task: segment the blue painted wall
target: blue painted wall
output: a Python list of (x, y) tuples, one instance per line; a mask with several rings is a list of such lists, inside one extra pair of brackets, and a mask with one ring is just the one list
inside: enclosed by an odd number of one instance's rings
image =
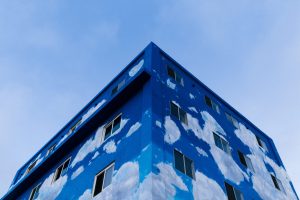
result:
[[(227, 199), (225, 181), (242, 192), (245, 199), (298, 199), (273, 142), (271, 139), (194, 77), (155, 45), (152, 43), (133, 60), (127, 67), (38, 152), (18, 171), (10, 189), (3, 199), (28, 199), (33, 188), (38, 184), (42, 184), (39, 194), (38, 199), (91, 199), (95, 175), (111, 163), (115, 162), (115, 168), (112, 184), (93, 199)], [(195, 178), (193, 179), (179, 172), (174, 166), (174, 149), (180, 151), (186, 156), (192, 159), (194, 163)], [(121, 126), (118, 131), (105, 141), (101, 140), (105, 125), (122, 113)], [(171, 100), (187, 112), (188, 125), (186, 125), (170, 114), (170, 104)], [(71, 158), (71, 163), (66, 174), (54, 183), (51, 182), (55, 171), (67, 158)], [(231, 155), (227, 154), (215, 145), (213, 138), (213, 131), (230, 143)], [(254, 172), (244, 167), (238, 157), (237, 150), (241, 151), (251, 159), (254, 168)], [(183, 78), (184, 86), (180, 85), (167, 74), (167, 65)], [(204, 101), (205, 95), (211, 98), (220, 107), (220, 113), (207, 106)], [(270, 174), (276, 176), (282, 183), (285, 191), (280, 191), (275, 188)], [(239, 126), (235, 127), (226, 119), (225, 112), (229, 113), (239, 122)], [(267, 151), (258, 146), (255, 135), (262, 139), (267, 144)], [(38, 159), (38, 163), (30, 173), (25, 173), (29, 164)], [(55, 151), (46, 157), (47, 150), (54, 144), (58, 144)], [(118, 92), (112, 95), (112, 90), (120, 85)], [(76, 129), (70, 132), (71, 128), (78, 123)]]

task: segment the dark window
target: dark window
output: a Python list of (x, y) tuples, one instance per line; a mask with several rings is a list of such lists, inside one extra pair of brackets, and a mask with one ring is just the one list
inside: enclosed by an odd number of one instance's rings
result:
[(176, 150), (174, 150), (174, 156), (175, 164), (175, 168), (181, 172), (194, 179), (194, 164), (192, 160), (185, 156), (183, 154)]
[(116, 131), (120, 128), (121, 124), (121, 120), (122, 118), (121, 115), (118, 116), (105, 127), (104, 136), (103, 142), (104, 141), (109, 137)]
[(113, 95), (117, 93), (125, 84), (125, 80), (122, 81), (116, 86), (112, 89), (111, 95)]
[(208, 106), (214, 110), (219, 114), (220, 114), (220, 110), (218, 105), (207, 96), (205, 96), (205, 102), (207, 105)]
[(226, 190), (227, 192), (228, 200), (244, 200), (243, 195), (241, 192), (241, 191), (238, 190), (226, 182), (225, 183)]
[(30, 195), (29, 200), (33, 200), (37, 198), (39, 193), (39, 190), (41, 186), (41, 184), (39, 184), (39, 185), (35, 187), (32, 191)]
[(57, 168), (55, 173), (54, 175), (53, 182), (54, 182), (60, 178), (61, 176), (65, 175), (65, 174), (67, 171), (68, 167), (70, 163), (70, 158), (67, 160), (61, 165)]
[(28, 174), (35, 166), (37, 162), (37, 160), (35, 160), (35, 161), (31, 163), (27, 169), (26, 174)]
[(56, 144), (52, 145), (48, 150), (46, 156), (47, 156), (53, 152), (56, 146)]
[(225, 113), (227, 120), (231, 122), (235, 127), (235, 128), (239, 128), (239, 124), (237, 120), (231, 115), (226, 112)]
[(98, 174), (96, 175), (94, 183), (93, 197), (94, 197), (103, 191), (106, 187), (110, 185), (112, 181), (113, 172), (114, 168), (114, 163), (107, 167)]
[(76, 124), (72, 126), (67, 134), (68, 135), (75, 131), (76, 128), (80, 125), (82, 120), (80, 118), (80, 120), (76, 122)]
[(280, 180), (275, 177), (275, 176), (271, 174), (271, 177), (274, 184), (275, 188), (281, 191), (285, 192), (285, 191), (282, 184)]
[(254, 169), (250, 158), (244, 154), (242, 152), (238, 151), (239, 158), (241, 163), (246, 167), (250, 169), (250, 170), (254, 172)]
[(264, 150), (268, 150), (266, 144), (262, 139), (257, 136), (256, 137), (257, 141), (260, 147), (262, 147)]
[(183, 86), (184, 86), (183, 78), (176, 72), (172, 69), (169, 67), (167, 68), (168, 74), (168, 76), (175, 80), (176, 82)]
[(228, 154), (231, 155), (231, 151), (229, 145), (229, 143), (217, 134), (213, 132), (214, 140), (217, 147), (218, 147)]
[(175, 116), (178, 119), (182, 122), (187, 125), (188, 124), (187, 117), (187, 113), (182, 109), (174, 103), (172, 102), (170, 102), (171, 115)]

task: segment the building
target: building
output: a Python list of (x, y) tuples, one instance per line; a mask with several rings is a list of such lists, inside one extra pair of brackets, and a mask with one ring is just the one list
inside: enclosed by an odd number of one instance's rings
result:
[(288, 177), (272, 139), (265, 134), (227, 103), (218, 96), (154, 44), (150, 43), (141, 53), (37, 153), (19, 169), (8, 192), (2, 199), (41, 199), (81, 199), (118, 199), (148, 199), (158, 200), (175, 199), (212, 199), (217, 200), (227, 199), (231, 200), (252, 199), (281, 200), (279, 199), (298, 200), (297, 195)]

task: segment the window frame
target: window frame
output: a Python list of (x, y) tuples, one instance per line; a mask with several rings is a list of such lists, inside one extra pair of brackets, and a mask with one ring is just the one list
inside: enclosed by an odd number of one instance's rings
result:
[[(184, 87), (184, 82), (183, 78), (178, 72), (173, 69), (173, 67), (170, 67), (168, 64), (167, 66), (167, 73), (168, 77), (172, 78), (174, 81), (183, 87)], [(169, 70), (170, 72), (171, 70), (174, 75), (174, 78), (169, 72)]]
[(111, 91), (111, 96), (116, 95), (114, 94), (118, 93), (119, 90), (125, 85), (126, 81), (124, 78), (122, 81), (121, 81), (114, 87), (113, 88)]
[(208, 96), (206, 94), (204, 97), (204, 101), (206, 105), (219, 114), (221, 113), (220, 110), (220, 109), (219, 105)]
[[(59, 164), (59, 167), (57, 167), (54, 174), (52, 179), (52, 183), (53, 183), (60, 179), (63, 175), (62, 175), (65, 169), (67, 171), (65, 172), (67, 172), (71, 162), (71, 157), (70, 157), (64, 161), (60, 166)], [(66, 168), (63, 166), (67, 163), (68, 163), (67, 167)], [(58, 178), (57, 179), (58, 171), (59, 172), (59, 174), (60, 173)], [(59, 171), (59, 169), (60, 168), (61, 168), (60, 172)]]
[[(228, 200), (244, 200), (244, 195), (241, 190), (238, 189), (233, 186), (227, 182), (225, 180), (224, 185), (225, 183), (225, 188)], [(229, 192), (227, 186), (229, 186), (233, 193), (234, 197), (234, 199), (230, 199), (231, 197), (229, 196)], [(238, 194), (242, 195), (239, 197), (237, 197)]]
[[(109, 168), (110, 170), (110, 167), (114, 167), (112, 169), (114, 172), (115, 166), (115, 162), (112, 162), (95, 175), (94, 180), (92, 194), (92, 199), (94, 198), (102, 192), (106, 187), (104, 188), (103, 189), (105, 179), (106, 177), (106, 172)], [(95, 195), (95, 191), (96, 187), (97, 177), (102, 174), (103, 173), (104, 173), (104, 177), (103, 178), (101, 192), (99, 192), (99, 193)], [(111, 182), (112, 182), (113, 175), (112, 173)], [(107, 187), (110, 185), (112, 184), (110, 183)]]
[(38, 159), (37, 159), (34, 161), (28, 166), (25, 174), (29, 174), (34, 168), (36, 166), (37, 162)]
[[(172, 101), (170, 101), (170, 114), (171, 116), (175, 116), (178, 120), (188, 126), (187, 112), (177, 105)], [(172, 113), (172, 105), (176, 107), (176, 112), (177, 110), (176, 117), (175, 114)], [(184, 116), (182, 120), (182, 115), (181, 115), (183, 112)]]
[(28, 200), (34, 200), (35, 198), (36, 192), (39, 192), (39, 190), (42, 184), (40, 183), (38, 184), (32, 189), (29, 197)]
[[(253, 167), (252, 160), (245, 154), (239, 150), (237, 150), (239, 159), (241, 164), (245, 167), (253, 172), (255, 172), (254, 168)], [(242, 162), (241, 157), (243, 158), (245, 163)]]
[(260, 148), (261, 148), (268, 152), (268, 148), (266, 142), (265, 141), (260, 138), (262, 137), (260, 137), (256, 135), (255, 134), (257, 142)]
[[(182, 173), (187, 176), (193, 179), (193, 180), (197, 179), (195, 177), (195, 170), (194, 161), (188, 157), (180, 151), (178, 149), (174, 148), (173, 151), (173, 158), (174, 168), (181, 173)], [(183, 164), (184, 172), (183, 172), (176, 168), (176, 163), (175, 152), (177, 152), (181, 154), (183, 159)], [(190, 159), (188, 160), (192, 161), (191, 169), (192, 173), (192, 177), (187, 174), (186, 163), (186, 159), (184, 158)]]
[(54, 144), (49, 148), (48, 149), (46, 155), (47, 156), (54, 152), (55, 149), (57, 145), (56, 143)]
[[(214, 140), (216, 146), (227, 154), (231, 156), (232, 156), (232, 151), (228, 141), (226, 140), (217, 133), (215, 132), (213, 132), (213, 136)], [(218, 145), (216, 141), (216, 136), (219, 140), (220, 138), (221, 146), (222, 147), (218, 146)], [(224, 143), (226, 144), (224, 147)]]
[[(102, 143), (112, 136), (114, 132), (115, 132), (121, 127), (122, 117), (123, 113), (118, 114), (116, 117), (115, 117), (107, 124), (105, 126), (103, 130), (102, 139), (101, 137)], [(113, 131), (114, 129), (114, 121), (120, 117), (121, 118), (120, 121), (120, 126), (117, 130)], [(112, 125), (110, 132), (110, 135), (106, 138), (105, 139), (106, 133), (107, 128), (111, 125)]]
[(270, 173), (272, 181), (274, 186), (276, 189), (285, 193), (285, 190), (281, 181), (281, 180), (278, 179), (275, 175), (271, 174)]

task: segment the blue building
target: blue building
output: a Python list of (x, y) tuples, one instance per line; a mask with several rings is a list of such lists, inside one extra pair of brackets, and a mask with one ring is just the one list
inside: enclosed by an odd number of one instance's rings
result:
[(154, 44), (150, 43), (136, 58), (43, 147), (26, 163), (17, 172), (10, 188), (3, 200), (15, 199), (28, 200), (38, 199), (43, 200), (59, 199), (66, 200), (108, 199), (125, 200), (145, 199), (162, 200), (172, 199), (221, 200), (225, 199), (234, 200), (250, 199), (281, 200), (299, 200), (283, 165), (272, 139), (265, 134)]

